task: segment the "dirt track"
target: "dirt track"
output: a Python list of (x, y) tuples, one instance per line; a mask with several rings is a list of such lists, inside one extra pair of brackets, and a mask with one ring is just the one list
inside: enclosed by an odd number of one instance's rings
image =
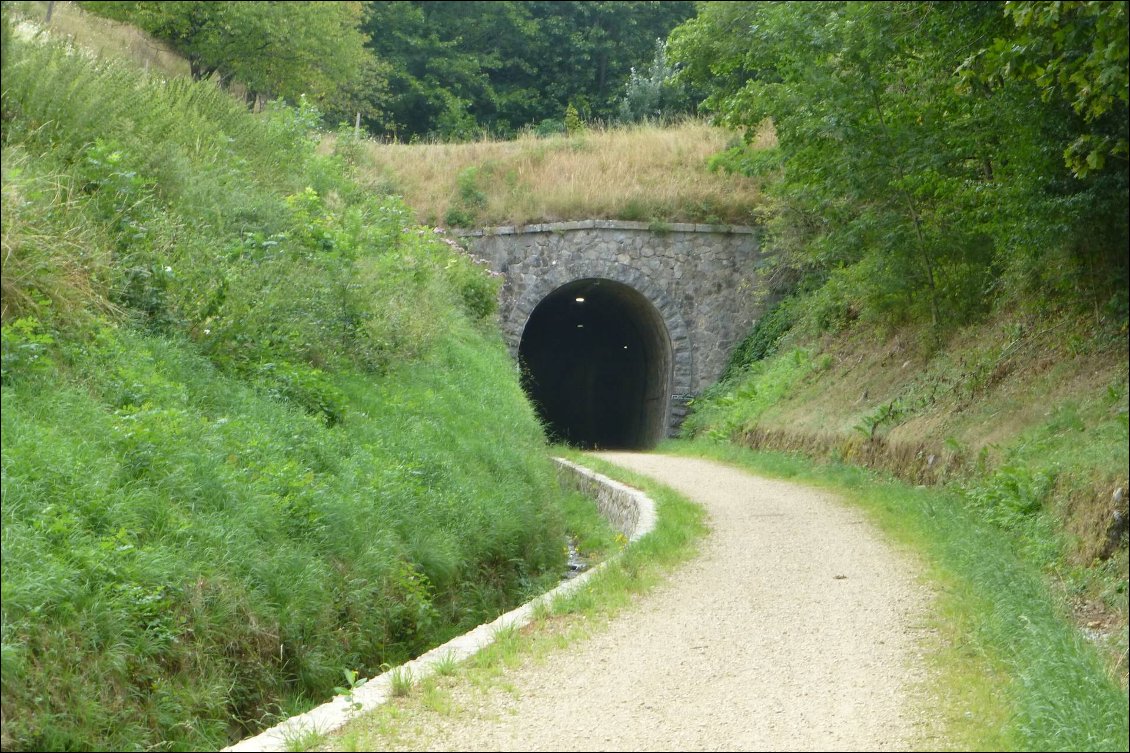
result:
[(886, 544), (860, 514), (818, 491), (779, 481), (760, 479), (708, 461), (653, 455), (599, 453), (602, 458), (660, 480), (706, 507), (712, 528), (698, 556), (593, 638), (568, 646), (540, 664), (527, 664), (506, 677), (514, 690), (456, 699), (467, 710), (453, 716), (429, 714), (426, 736), (411, 739), (409, 748), (436, 750), (883, 750), (910, 748), (922, 732), (909, 699), (914, 685), (922, 677), (919, 627), (929, 595), (916, 582), (911, 561)]

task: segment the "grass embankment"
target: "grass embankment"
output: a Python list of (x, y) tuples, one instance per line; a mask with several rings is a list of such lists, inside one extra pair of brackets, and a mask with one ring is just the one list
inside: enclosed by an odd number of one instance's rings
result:
[(312, 112), (280, 106), (255, 117), (209, 83), (156, 79), (56, 47), (11, 37), (5, 22), (3, 46), (2, 694), (4, 750), (216, 748), (331, 695), (346, 669), (369, 676), (494, 615), (560, 577), (568, 510), (535, 420), (492, 323), (497, 282), (431, 229), (416, 229), (399, 200), (372, 194), (349, 180), (339, 156), (316, 154)]
[[(463, 144), (383, 144), (364, 142), (357, 161), (360, 180), (404, 196), (423, 224), (465, 227), (523, 224), (582, 219), (613, 219), (652, 222), (692, 222), (722, 224), (752, 224), (759, 197), (757, 180), (711, 170), (710, 157), (732, 145), (733, 132), (690, 121), (671, 127), (641, 126), (585, 131), (567, 136), (538, 137), (530, 134), (511, 141), (487, 141)], [(772, 133), (765, 133), (761, 141), (772, 142)]]
[(131, 25), (107, 19), (85, 11), (76, 2), (68, 1), (48, 3), (44, 0), (18, 0), (9, 4), (15, 10), (39, 23), (45, 24), (49, 5), (51, 14), (48, 30), (53, 37), (65, 40), (97, 57), (131, 60), (147, 71), (166, 76), (190, 76), (190, 64), (168, 44)]
[[(1030, 559), (1079, 590), (1074, 596), (1102, 601), (1126, 620), (1126, 539), (1118, 546), (1118, 521), (1124, 519), (1128, 461), (1127, 400), (1128, 373), (1125, 335), (1100, 331), (1087, 317), (1011, 311), (956, 333), (944, 347), (926, 343), (925, 333), (908, 327), (893, 337), (863, 326), (832, 336), (807, 336), (802, 320), (791, 334), (777, 333), (771, 355), (750, 362), (699, 399), (686, 426), (687, 434), (729, 439), (754, 447), (797, 451), (869, 465), (914, 483), (953, 483), (965, 489), (967, 499), (991, 522), (1016, 534)], [(763, 319), (763, 330), (772, 329), (773, 313)]]
[[(904, 327), (894, 332), (861, 322), (826, 332), (813, 325), (814, 298), (797, 297), (766, 314), (737, 354), (729, 377), (696, 400), (685, 433), (699, 439), (689, 449), (734, 460), (758, 471), (832, 484), (871, 510), (884, 526), (928, 554), (942, 587), (940, 624), (950, 647), (940, 663), (949, 694), (976, 717), (991, 705), (994, 685), (999, 684), (1008, 701), (999, 742), (971, 728), (973, 747), (1009, 746), (1024, 749), (1127, 749), (1127, 556), (1125, 528), (1128, 453), (1126, 335), (1069, 310), (1036, 312), (1017, 306), (955, 333), (942, 344), (926, 328)], [(868, 465), (896, 483), (842, 464)], [(803, 461), (772, 454), (779, 450), (803, 454)], [(829, 465), (808, 471), (813, 457)], [(959, 731), (966, 722), (951, 712)], [(741, 446), (769, 452), (754, 455)]]
[(1041, 572), (975, 510), (970, 510), (954, 490), (910, 486), (859, 467), (835, 462), (815, 465), (803, 455), (754, 451), (725, 443), (701, 440), (668, 442), (659, 451), (707, 457), (736, 465), (759, 474), (826, 487), (862, 509), (893, 539), (924, 555), (926, 578), (937, 595), (933, 627), (938, 631), (936, 644), (929, 647), (933, 670), (921, 713), (931, 720), (933, 738), (922, 740), (923, 749), (1125, 750), (1128, 744), (1128, 715), (1125, 691), (1094, 648), (1074, 627), (1059, 598), (1048, 588)]
[[(548, 655), (601, 629), (631, 602), (657, 585), (672, 568), (692, 557), (707, 529), (702, 508), (666, 487), (601, 460), (562, 448), (561, 454), (617, 480), (645, 491), (657, 504), (658, 520), (656, 530), (625, 549), (580, 590), (554, 600), (547, 608), (536, 613), (534, 621), (523, 630), (507, 630), (496, 637), (496, 642), (462, 664), (451, 664), (372, 712), (356, 719), (332, 736), (315, 735), (294, 742), (294, 750), (386, 750), (398, 746), (410, 748), (427, 744), (438, 719), (459, 721), (460, 716), (471, 711), (466, 705), (496, 689), (508, 690), (506, 672), (526, 662), (543, 662)], [(603, 552), (616, 548), (605, 538), (593, 536), (594, 543), (600, 540)]]

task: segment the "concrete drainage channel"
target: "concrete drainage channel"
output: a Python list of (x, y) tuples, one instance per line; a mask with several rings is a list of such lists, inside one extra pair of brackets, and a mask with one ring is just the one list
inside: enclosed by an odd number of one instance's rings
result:
[[(361, 706), (359, 711), (350, 710), (344, 697), (340, 696), (308, 712), (291, 718), (255, 736), (224, 749), (228, 751), (285, 751), (288, 742), (310, 732), (328, 733), (339, 729), (358, 713), (367, 712), (387, 702), (392, 696), (392, 670), (369, 680), (353, 694), (353, 701)], [(562, 480), (595, 500), (601, 515), (633, 543), (654, 529), (657, 522), (655, 502), (641, 492), (562, 458), (554, 458), (560, 467)], [(606, 561), (562, 583), (550, 591), (484, 625), (431, 650), (396, 669), (417, 681), (432, 675), (438, 662), (465, 660), (492, 643), (497, 631), (510, 627), (519, 628), (530, 623), (537, 606), (578, 589), (606, 565)]]

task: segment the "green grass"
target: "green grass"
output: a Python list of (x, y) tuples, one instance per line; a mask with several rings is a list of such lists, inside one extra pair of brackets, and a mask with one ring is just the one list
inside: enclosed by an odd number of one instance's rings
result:
[(398, 667), (391, 670), (390, 681), (391, 692), (393, 697), (404, 697), (410, 694), (415, 684), (412, 671), (403, 667)]
[(692, 411), (684, 423), (683, 431), (691, 437), (700, 433), (715, 439), (728, 439), (733, 433), (756, 423), (758, 418), (785, 395), (796, 382), (818, 366), (813, 363), (812, 353), (805, 349), (795, 348), (772, 360), (754, 362), (735, 375), (733, 380), (717, 384), (690, 404)]
[(600, 516), (591, 499), (576, 491), (571, 491), (563, 498), (563, 509), (568, 530), (578, 553), (590, 565), (602, 561), (619, 550), (623, 540), (604, 518)]
[(455, 673), (458, 663), (452, 653), (447, 653), (433, 664), (433, 670), (435, 675), (442, 677), (449, 676)]
[(1040, 571), (1023, 560), (1007, 537), (969, 510), (958, 495), (950, 491), (910, 487), (855, 467), (838, 464), (813, 464), (810, 459), (775, 453), (755, 453), (728, 445), (701, 441), (668, 443), (660, 450), (702, 456), (734, 464), (760, 474), (828, 487), (865, 510), (889, 536), (921, 553), (937, 592), (939, 644), (934, 651), (938, 686), (927, 701), (943, 718), (941, 746), (980, 749), (1055, 750), (1126, 750), (1128, 743), (1128, 697), (1095, 650), (1073, 625), (1062, 603), (1049, 588)]
[[(4, 722), (13, 740), (40, 740), (48, 748), (79, 747), (93, 729), (105, 729), (110, 747), (126, 747), (138, 736), (172, 737), (184, 720), (193, 720), (194, 744), (217, 747), (227, 742), (231, 711), (259, 716), (272, 704), (297, 695), (309, 702), (327, 699), (344, 666), (372, 676), (383, 662), (400, 662), (506, 609), (559, 577), (565, 526), (553, 469), (544, 455), (529, 452), (541, 435), (509, 375), (509, 362), (500, 345), (488, 348), (469, 333), (454, 338), (432, 358), (379, 381), (344, 374), (338, 383), (351, 411), (335, 428), (222, 375), (184, 343), (121, 332), (102, 348), (73, 363), (87, 377), (77, 383), (44, 376), (3, 386), (4, 695), (6, 708), (22, 711)], [(106, 685), (122, 688), (121, 695), (97, 692)]]
[(529, 629), (506, 628), (500, 631), (495, 642), (448, 673), (438, 674), (421, 682), (421, 692), (407, 699), (398, 699), (350, 722), (345, 728), (328, 737), (327, 750), (377, 750), (400, 744), (420, 746), (420, 736), (426, 736), (434, 714), (457, 720), (466, 710), (455, 701), (472, 691), (480, 693), (496, 690), (515, 692), (506, 674), (526, 661), (540, 661), (548, 655), (588, 636), (605, 625), (636, 598), (658, 585), (673, 568), (693, 556), (706, 529), (703, 509), (654, 481), (574, 451), (558, 448), (558, 453), (618, 480), (644, 490), (658, 505), (658, 523), (655, 530), (626, 549), (576, 592), (554, 599), (548, 607), (537, 611)]
[(2, 542), (3, 749), (214, 749), (330, 698), (346, 668), (370, 677), (491, 618), (558, 580), (570, 513), (541, 431), (492, 322), (498, 283), (443, 237), (411, 224), (402, 203), (353, 184), (338, 156), (317, 154), (311, 109), (280, 106), (256, 117), (208, 83), (161, 79), (10, 35), (5, 4), (3, 78)]

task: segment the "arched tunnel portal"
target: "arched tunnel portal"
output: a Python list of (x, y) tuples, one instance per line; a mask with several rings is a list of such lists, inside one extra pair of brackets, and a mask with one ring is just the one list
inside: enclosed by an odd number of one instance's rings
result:
[(586, 448), (648, 449), (656, 444), (666, 433), (672, 381), (673, 362), (671, 338), (659, 310), (642, 294), (630, 286), (607, 279), (590, 278), (573, 281), (554, 290), (534, 308), (522, 332), (518, 354), (523, 367), (523, 385), (546, 426), (551, 439)]

